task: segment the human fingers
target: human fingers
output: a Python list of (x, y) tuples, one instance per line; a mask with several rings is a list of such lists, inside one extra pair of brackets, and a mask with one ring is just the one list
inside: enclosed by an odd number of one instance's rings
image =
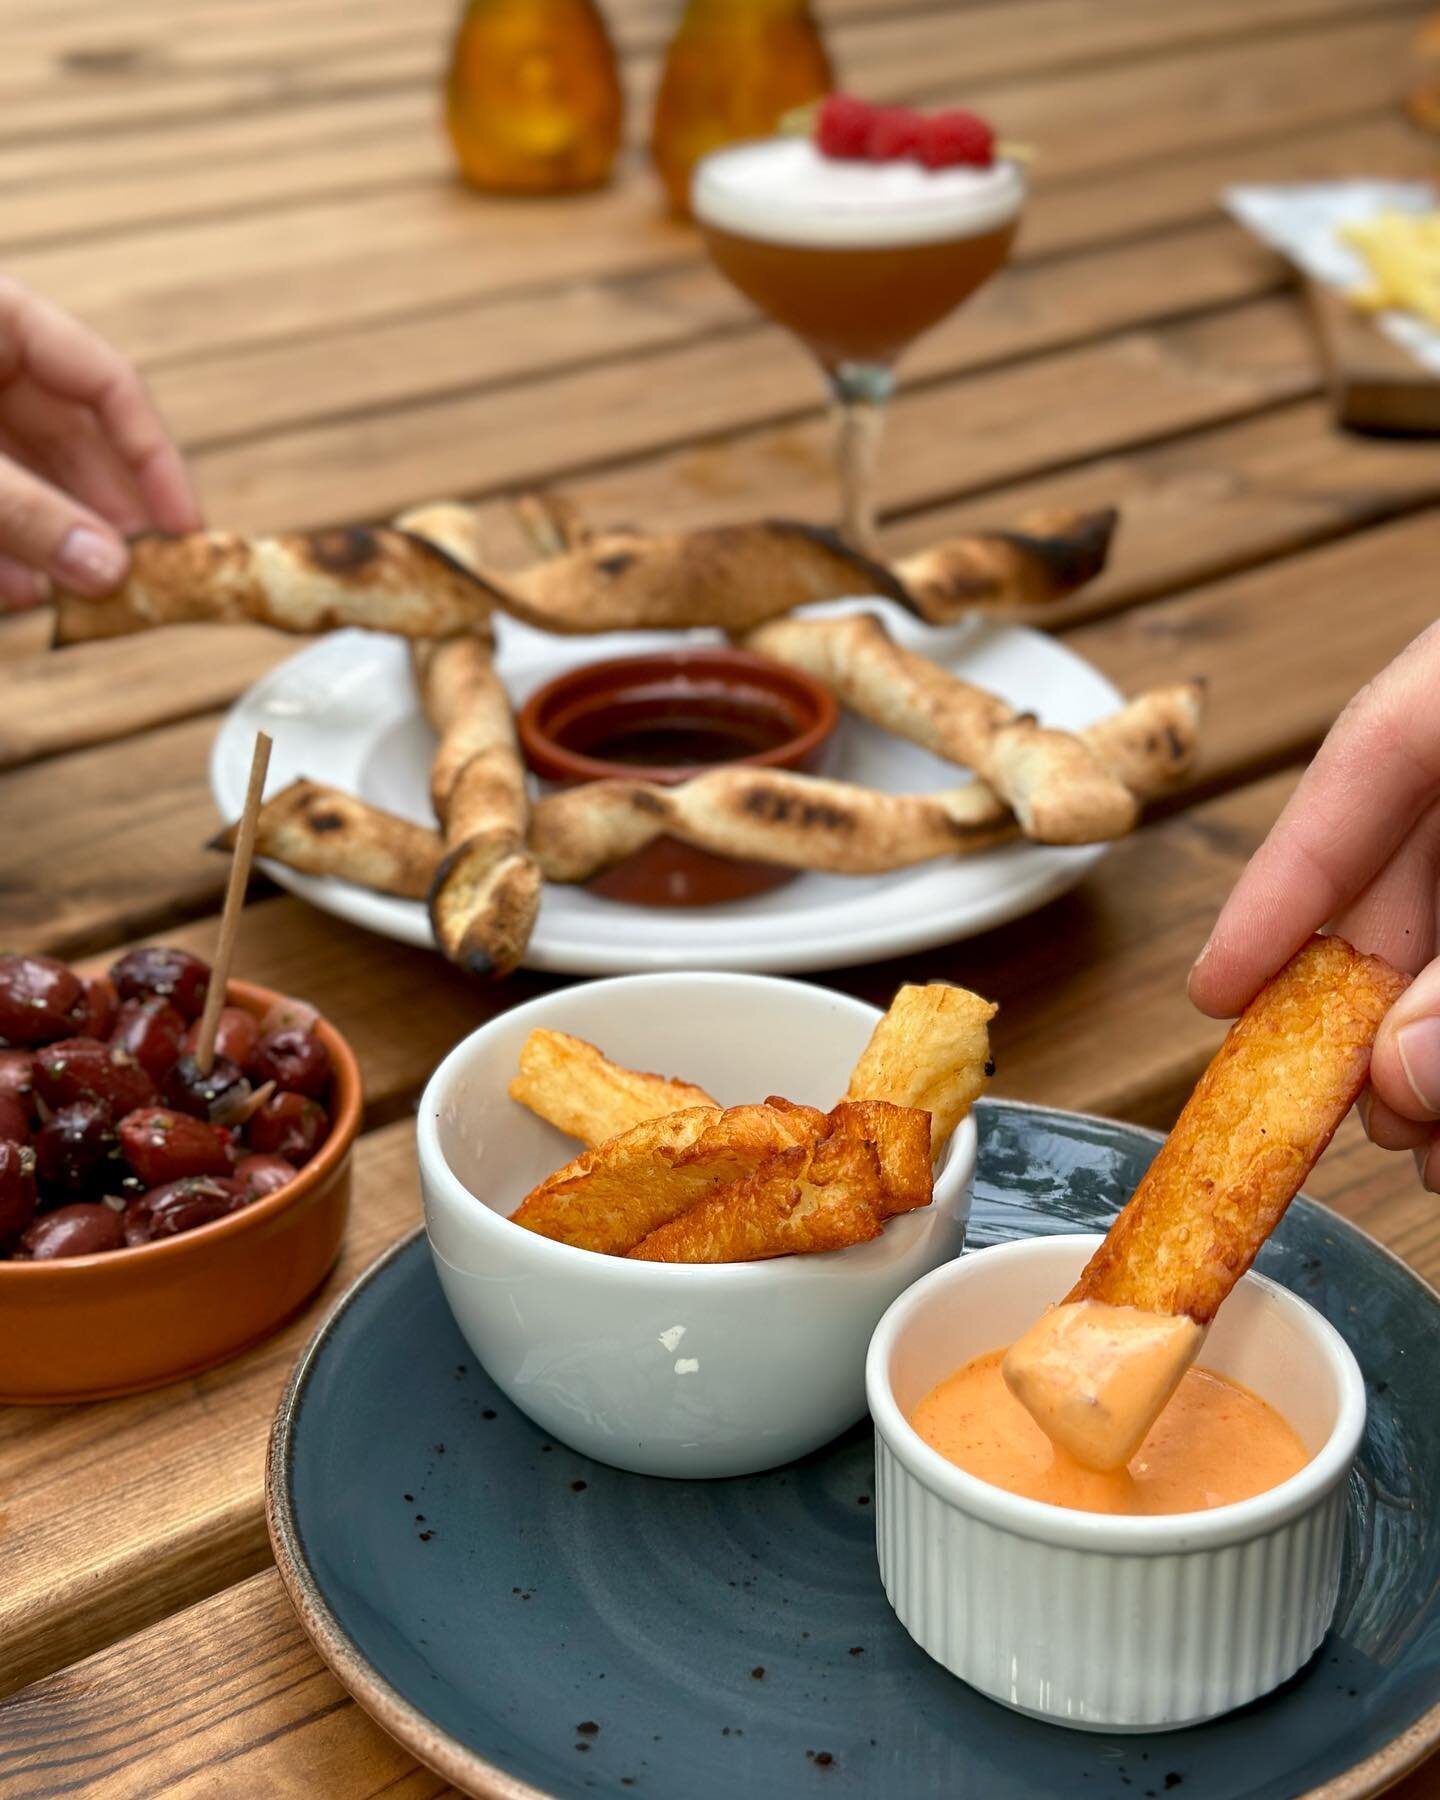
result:
[(1372, 1057), (1370, 1081), (1377, 1097), (1399, 1118), (1428, 1125), (1440, 1119), (1440, 961), (1429, 963), (1391, 1009), (1380, 1027)]
[(1415, 1151), (1430, 1144), (1433, 1128), (1398, 1115), (1368, 1088), (1357, 1104), (1357, 1110), (1367, 1134), (1376, 1147), (1389, 1151)]
[(1219, 1018), (1238, 1012), (1318, 927), (1352, 903), (1390, 859), (1440, 789), (1440, 711), (1432, 702), (1440, 677), (1440, 626), (1431, 626), (1355, 698), (1340, 717), (1266, 839), (1238, 880), (1190, 977), (1190, 996), (1199, 1009)]
[(0, 448), (101, 516), (127, 536), (143, 529), (151, 522), (132, 475), (108, 439), (94, 413), (77, 402), (62, 400), (42, 389), (27, 375), (0, 389)]
[(0, 554), (0, 613), (11, 613), (30, 609), (38, 605), (48, 596), (48, 583), (37, 571), (10, 557)]
[(89, 595), (105, 595), (120, 585), (128, 566), (128, 552), (122, 539), (107, 522), (9, 457), (0, 457), (0, 555), (33, 571), (42, 571), (64, 586)]
[(152, 522), (161, 529), (182, 533), (200, 526), (200, 510), (180, 456), (138, 373), (117, 351), (63, 310), (15, 282), (0, 277), (0, 380), (11, 380), (26, 372), (51, 393), (91, 408), (137, 484)]

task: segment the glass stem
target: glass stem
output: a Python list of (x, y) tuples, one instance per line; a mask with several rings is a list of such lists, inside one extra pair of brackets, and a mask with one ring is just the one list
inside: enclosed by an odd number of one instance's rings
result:
[(895, 385), (888, 367), (876, 364), (842, 363), (828, 371), (836, 404), (837, 428), (837, 461), (840, 485), (842, 534), (853, 547), (869, 554), (875, 546), (875, 471), (884, 407)]

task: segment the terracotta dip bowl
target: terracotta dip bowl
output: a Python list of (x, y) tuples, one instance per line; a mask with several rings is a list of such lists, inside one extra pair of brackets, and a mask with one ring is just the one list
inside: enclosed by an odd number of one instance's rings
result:
[[(361, 1080), (354, 1054), (339, 1033), (323, 1018), (314, 1026), (330, 1055), (332, 1070), (329, 1135), (293, 1181), (227, 1216), (174, 1237), (100, 1254), (34, 1261), (0, 1260), (0, 1403), (82, 1402), (150, 1388), (213, 1367), (270, 1333), (309, 1298), (335, 1263), (348, 1213), (351, 1187), (351, 1149), (361, 1121)], [(284, 996), (263, 986), (231, 979), (226, 1000), (261, 1018)]]
[[(543, 780), (564, 786), (607, 778), (636, 779), (672, 786), (723, 764), (815, 772), (822, 770), (839, 718), (831, 693), (803, 673), (749, 652), (712, 647), (621, 657), (563, 673), (534, 692), (518, 714), (518, 733), (528, 765)], [(589, 891), (637, 905), (692, 906), (731, 901), (762, 893), (793, 879), (798, 871), (768, 863), (719, 857), (664, 835), (586, 883)]]

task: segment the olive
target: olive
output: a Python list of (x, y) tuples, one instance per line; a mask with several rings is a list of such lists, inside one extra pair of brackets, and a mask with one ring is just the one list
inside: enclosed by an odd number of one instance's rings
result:
[(129, 1203), (124, 1214), (125, 1243), (132, 1245), (182, 1234), (244, 1207), (249, 1197), (236, 1179), (212, 1176), (193, 1176), (174, 1181), (149, 1190)]
[(297, 1176), (298, 1170), (282, 1156), (260, 1153), (244, 1156), (235, 1168), (235, 1178), (251, 1200), (262, 1198), (286, 1185)]
[(30, 1144), (33, 1136), (31, 1120), (28, 1109), (22, 1101), (12, 1094), (0, 1092), (0, 1141), (9, 1141), (21, 1146)]
[(34, 1215), (38, 1201), (35, 1171), (36, 1163), (34, 1152), (13, 1141), (0, 1140), (0, 1241), (7, 1240), (24, 1230)]
[(298, 1168), (310, 1158), (328, 1133), (329, 1121), (325, 1110), (315, 1101), (304, 1095), (292, 1092), (279, 1092), (270, 1096), (251, 1117), (245, 1129), (246, 1143), (251, 1151), (279, 1156)]
[(72, 1034), (80, 1027), (86, 1012), (85, 990), (81, 981), (65, 964), (44, 955), (0, 954), (0, 1039), (12, 1046), (41, 1045)]
[(78, 1034), (99, 1039), (108, 1039), (115, 1023), (119, 1002), (115, 987), (108, 977), (82, 977), (85, 991), (86, 1013)]
[(34, 1220), (20, 1238), (19, 1255), (35, 1260), (48, 1260), (106, 1252), (124, 1248), (126, 1240), (121, 1215), (103, 1204), (77, 1203), (63, 1206)]
[(86, 1097), (102, 1101), (114, 1119), (156, 1099), (155, 1087), (149, 1075), (127, 1050), (84, 1037), (60, 1039), (36, 1053), (34, 1069), (35, 1092), (48, 1107), (57, 1110)]
[[(248, 1063), (260, 1035), (260, 1026), (252, 1014), (240, 1007), (224, 1006), (219, 1011), (213, 1052), (243, 1069)], [(197, 1020), (186, 1031), (182, 1046), (183, 1051), (193, 1055), (198, 1045), (200, 1024)]]
[(149, 1188), (157, 1188), (189, 1176), (229, 1174), (232, 1164), (229, 1134), (184, 1113), (162, 1107), (144, 1107), (126, 1116), (119, 1124), (120, 1149), (131, 1168)]
[(258, 1083), (273, 1080), (278, 1087), (319, 1099), (325, 1092), (331, 1073), (330, 1057), (323, 1043), (314, 1033), (290, 1027), (268, 1033), (259, 1040), (249, 1064), (250, 1071)]
[(116, 1166), (117, 1136), (108, 1108), (99, 1099), (83, 1098), (61, 1108), (39, 1129), (35, 1141), (38, 1174), (43, 1185), (66, 1192), (95, 1191), (113, 1171), (117, 1179), (121, 1172)]
[(185, 1029), (185, 1020), (169, 1002), (157, 996), (124, 999), (120, 1006), (111, 1042), (131, 1056), (157, 1085), (162, 1082), (179, 1056)]
[(6, 1049), (0, 1051), (0, 1093), (17, 1099), (29, 1117), (34, 1118), (34, 1054), (31, 1050)]
[(183, 1054), (171, 1070), (165, 1084), (164, 1097), (167, 1104), (182, 1112), (211, 1122), (217, 1108), (223, 1111), (227, 1102), (233, 1107), (250, 1095), (250, 1085), (239, 1068), (227, 1060), (217, 1056), (209, 1074), (202, 1074), (193, 1056)]
[(170, 946), (148, 946), (127, 952), (112, 967), (109, 974), (122, 1000), (156, 996), (169, 1002), (187, 1021), (198, 1018), (203, 1010), (210, 977), (209, 966), (191, 953)]

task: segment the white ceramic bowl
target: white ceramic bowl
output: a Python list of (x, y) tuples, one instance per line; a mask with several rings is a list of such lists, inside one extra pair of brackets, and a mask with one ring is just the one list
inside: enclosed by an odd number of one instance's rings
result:
[(419, 1106), (418, 1151), (427, 1230), (439, 1277), (460, 1329), (489, 1374), (515, 1404), (557, 1439), (598, 1460), (637, 1472), (678, 1477), (730, 1476), (772, 1467), (814, 1450), (865, 1416), (865, 1347), (885, 1307), (919, 1277), (962, 1249), (976, 1149), (974, 1121), (963, 1122), (937, 1175), (933, 1204), (890, 1221), (880, 1238), (849, 1250), (736, 1265), (690, 1266), (644, 1263), (575, 1249), (512, 1225), (507, 1216), (536, 1182), (575, 1155), (578, 1146), (507, 1097), (526, 1035), (541, 1024), (591, 1040), (620, 1063), (690, 1078), (726, 1105), (778, 1095), (828, 1108), (839, 1098), (879, 1013), (857, 1000), (803, 983), (739, 974), (663, 974), (615, 978), (564, 989), (507, 1012), (462, 1041), (432, 1076)]
[(956, 1468), (915, 1434), (906, 1415), (937, 1382), (973, 1357), (1007, 1344), (1072, 1283), (1100, 1238), (1065, 1236), (1017, 1242), (972, 1254), (920, 1281), (893, 1304), (875, 1332), (867, 1362), (867, 1392), (877, 1434), (877, 1541), (882, 1581), (896, 1614), (915, 1641), (955, 1675), (1012, 1708), (1062, 1725), (1109, 1731), (1167, 1730), (1205, 1721), (1272, 1690), (1308, 1660), (1330, 1623), (1338, 1594), (1347, 1479), (1365, 1426), (1364, 1379), (1341, 1336), (1306, 1303), (1263, 1277), (1247, 1275), (1228, 1298), (1201, 1352), (1200, 1363), (1249, 1387), (1286, 1417), (1312, 1456), (1302, 1471), (1266, 1493), (1212, 1511), (1143, 1518), (1079, 1513), (1011, 1495)]

